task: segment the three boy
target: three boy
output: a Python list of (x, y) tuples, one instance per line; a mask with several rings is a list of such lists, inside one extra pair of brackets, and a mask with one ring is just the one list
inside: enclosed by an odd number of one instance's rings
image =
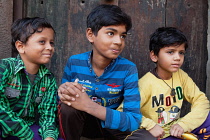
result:
[[(106, 136), (106, 133), (110, 134), (118, 135), (120, 131), (129, 131), (124, 133), (118, 138), (122, 138), (130, 132), (136, 129), (141, 121), (140, 106), (140, 101), (137, 83), (138, 77), (136, 66), (131, 62), (119, 56), (125, 45), (125, 38), (127, 33), (131, 27), (131, 20), (119, 7), (112, 5), (100, 5), (93, 10), (89, 15), (87, 19), (87, 29), (86, 34), (88, 39), (93, 46), (93, 51), (70, 57), (65, 68), (62, 84), (59, 88), (59, 95), (62, 102), (61, 107), (61, 119), (63, 134), (66, 139), (78, 139), (83, 135), (89, 137), (97, 137)], [(177, 139), (174, 137), (182, 137), (183, 132), (192, 132), (201, 137), (206, 136), (203, 133), (199, 134), (201, 129), (208, 127), (209, 102), (204, 93), (201, 92), (189, 76), (183, 71), (180, 68), (184, 60), (184, 56), (187, 46), (187, 41), (183, 33), (175, 28), (168, 27), (166, 28), (160, 28), (151, 36), (150, 43), (150, 56), (153, 62), (157, 63), (157, 67), (139, 80), (139, 85), (141, 93), (141, 111), (143, 115), (143, 119), (141, 127), (149, 131), (154, 138)], [(41, 64), (48, 63), (54, 51), (53, 47), (54, 30), (50, 27), (38, 27), (33, 36), (28, 38), (20, 37), (14, 40), (21, 57), (18, 61), (22, 59), (25, 66), (24, 75), (28, 81), (27, 86), (30, 82), (32, 86), (37, 82), (37, 74)], [(53, 124), (55, 115), (55, 94), (51, 94), (48, 98), (52, 99), (50, 104), (42, 104), (42, 108), (52, 105), (51, 112), (44, 113), (51, 113), (46, 115), (52, 116), (52, 127), (49, 127), (56, 135), (43, 135), (48, 130), (41, 127), (40, 132), (45, 139), (56, 139), (57, 132)], [(2, 95), (3, 99), (9, 100), (7, 105), (16, 103), (13, 97), (17, 98), (22, 97), (12, 91), (15, 89), (13, 76), (9, 76), (11, 81), (5, 91)], [(30, 99), (34, 99), (34, 106), (24, 102), (24, 112), (26, 116), (29, 115), (27, 110), (36, 106), (40, 107), (40, 100), (44, 98), (43, 94), (36, 95), (27, 93), (28, 95), (25, 101)], [(184, 99), (192, 104), (192, 111), (184, 117), (180, 119), (180, 110)], [(115, 110), (123, 100), (123, 113)], [(30, 140), (33, 133), (28, 133), (28, 136), (21, 136), (26, 133), (18, 134), (19, 138), (28, 137)], [(52, 92), (56, 90), (55, 80), (51, 80)], [(39, 33), (43, 35), (42, 39), (37, 38), (33, 39), (34, 36)], [(30, 51), (37, 42), (37, 39), (40, 47), (34, 47), (34, 52)], [(41, 92), (46, 92), (46, 85), (40, 88)], [(11, 63), (9, 58), (7, 61), (2, 61), (2, 67), (7, 62)], [(3, 131), (3, 136), (14, 133)], [(12, 36), (18, 36), (16, 30)], [(2, 93), (5, 87), (2, 82)], [(110, 129), (121, 130), (116, 132)], [(31, 117), (34, 117), (33, 109)], [(29, 125), (35, 123), (29, 121)], [(8, 129), (5, 124), (4, 130)], [(39, 113), (43, 113), (40, 108)], [(6, 95), (13, 93), (15, 95)], [(42, 123), (47, 125), (46, 121)], [(29, 127), (25, 127), (29, 131)]]

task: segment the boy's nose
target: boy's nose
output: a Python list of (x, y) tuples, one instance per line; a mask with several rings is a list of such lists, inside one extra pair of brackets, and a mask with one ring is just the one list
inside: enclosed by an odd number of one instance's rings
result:
[(53, 49), (53, 47), (49, 42), (46, 46), (46, 49), (51, 50)]
[(120, 37), (116, 37), (115, 36), (114, 41), (113, 43), (119, 45), (119, 46), (122, 45), (122, 41)]
[(178, 53), (174, 56), (174, 60), (180, 60), (180, 55)]

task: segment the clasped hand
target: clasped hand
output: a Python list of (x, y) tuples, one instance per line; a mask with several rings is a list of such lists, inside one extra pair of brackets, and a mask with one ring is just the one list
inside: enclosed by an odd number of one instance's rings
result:
[(82, 111), (85, 111), (85, 105), (87, 105), (91, 100), (88, 96), (86, 92), (85, 93), (85, 88), (80, 84), (79, 84), (77, 79), (76, 78), (75, 82), (67, 82), (60, 85), (58, 89), (58, 95), (61, 101), (66, 104), (75, 108)]
[[(175, 124), (171, 126), (170, 131), (170, 135), (176, 137), (180, 138), (183, 133), (184, 133), (184, 129), (178, 124)], [(164, 138), (162, 137), (166, 134), (165, 133), (162, 127), (157, 124), (153, 127), (153, 128), (148, 131), (155, 137), (161, 139), (159, 138)]]

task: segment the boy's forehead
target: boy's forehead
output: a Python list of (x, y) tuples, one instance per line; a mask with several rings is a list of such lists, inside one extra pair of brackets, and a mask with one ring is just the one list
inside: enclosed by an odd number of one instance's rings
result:
[(51, 28), (41, 28), (43, 29), (39, 28), (42, 30), (38, 30), (32, 34), (31, 35), (29, 38), (29, 39), (34, 38), (41, 38), (43, 37), (46, 38), (44, 37), (53, 38), (55, 37), (55, 33), (53, 29)]
[(183, 44), (175, 44), (167, 45), (160, 49), (175, 49), (179, 48), (180, 49), (184, 49), (185, 51), (185, 43), (181, 43)]
[(185, 43), (179, 44), (181, 43), (175, 43), (173, 44), (163, 46), (166, 47), (178, 47), (182, 46), (185, 47)]
[(117, 31), (120, 32), (118, 31), (122, 32), (126, 32), (124, 33), (128, 32), (126, 30), (126, 26), (124, 25), (111, 25), (107, 26), (103, 26), (100, 30), (110, 30)]

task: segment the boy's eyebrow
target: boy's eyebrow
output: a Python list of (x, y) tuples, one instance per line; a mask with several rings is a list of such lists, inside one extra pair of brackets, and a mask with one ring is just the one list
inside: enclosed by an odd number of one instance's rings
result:
[[(175, 50), (175, 48), (166, 48), (166, 50)], [(187, 51), (185, 50), (180, 50), (183, 51)]]
[[(48, 37), (42, 36), (38, 39), (48, 39)], [(49, 40), (53, 40), (54, 42), (55, 38), (53, 38)]]
[[(106, 30), (112, 30), (113, 32), (117, 32), (117, 30), (113, 28), (106, 28)], [(127, 32), (123, 32), (122, 34), (127, 34)]]

